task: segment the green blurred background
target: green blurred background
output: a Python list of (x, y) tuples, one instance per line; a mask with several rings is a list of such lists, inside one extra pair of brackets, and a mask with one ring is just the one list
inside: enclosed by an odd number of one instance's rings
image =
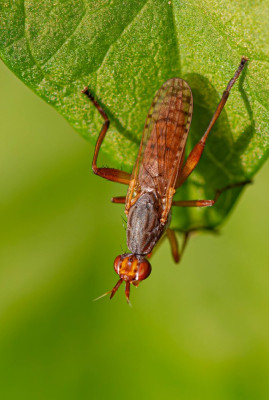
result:
[(93, 298), (112, 288), (118, 278), (113, 270), (113, 258), (126, 248), (123, 221), (123, 206), (110, 204), (111, 196), (125, 194), (125, 187), (105, 181), (93, 175), (91, 171), (92, 146), (76, 134), (63, 118), (30, 91), (0, 63), (1, 106), (1, 133), (0, 140), (1, 166), (0, 183), (1, 231), (0, 254), (0, 399), (136, 399), (269, 399), (269, 336), (268, 185), (269, 165), (265, 165), (256, 177), (253, 185), (246, 190), (219, 236), (204, 234), (195, 236), (190, 242), (181, 264), (173, 265), (168, 244), (164, 243), (152, 259), (153, 273), (138, 289), (131, 288), (132, 309), (126, 304), (122, 288), (112, 301), (107, 298), (92, 303)]

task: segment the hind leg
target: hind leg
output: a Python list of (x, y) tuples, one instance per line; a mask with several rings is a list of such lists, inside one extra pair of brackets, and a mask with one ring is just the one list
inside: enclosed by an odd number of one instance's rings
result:
[(120, 183), (129, 185), (131, 177), (131, 174), (125, 172), (117, 169), (111, 168), (101, 168), (97, 167), (97, 159), (99, 152), (101, 146), (106, 134), (109, 127), (110, 122), (104, 110), (94, 98), (86, 86), (81, 93), (85, 94), (97, 109), (103, 118), (104, 122), (100, 133), (97, 140), (94, 153), (92, 164), (92, 168), (94, 173), (99, 176), (112, 181)]

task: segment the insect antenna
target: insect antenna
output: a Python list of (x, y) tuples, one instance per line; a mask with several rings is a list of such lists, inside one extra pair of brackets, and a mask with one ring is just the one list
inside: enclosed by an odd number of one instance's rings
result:
[(111, 291), (109, 291), (101, 295), (96, 298), (95, 298), (91, 301), (96, 301), (102, 298), (111, 293)]
[(123, 280), (121, 277), (116, 284), (113, 288), (113, 289), (109, 291), (94, 299), (92, 300), (95, 301), (96, 301), (104, 297), (109, 294), (110, 294), (110, 299), (112, 299), (119, 287), (123, 281)]

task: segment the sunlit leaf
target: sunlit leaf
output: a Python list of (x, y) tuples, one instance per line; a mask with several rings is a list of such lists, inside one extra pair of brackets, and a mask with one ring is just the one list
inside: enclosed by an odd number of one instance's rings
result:
[[(83, 1), (70, 0), (44, 1), (31, 1), (1, 2), (0, 17), (1, 22), (0, 53), (2, 58), (12, 71), (36, 93), (58, 110), (81, 135), (94, 143), (102, 123), (100, 116), (91, 104), (80, 93), (87, 84), (102, 104), (111, 120), (111, 126), (102, 150), (110, 155), (112, 165), (130, 171), (136, 156), (147, 112), (155, 92), (164, 81), (172, 77), (181, 77), (188, 81), (193, 91), (194, 99), (194, 115), (187, 149), (192, 147), (205, 130), (227, 83), (237, 67), (243, 54), (250, 58), (249, 65), (232, 92), (226, 107), (212, 133), (200, 164), (188, 181), (177, 194), (177, 198), (213, 198), (217, 188), (252, 177), (267, 157), (268, 151), (268, 74), (268, 34), (266, 14), (266, 0), (255, 3), (245, 0), (237, 2), (231, 0), (173, 1), (149, 0), (125, 1), (121, 0)], [(217, 205), (211, 209), (178, 209), (174, 211), (173, 226), (179, 229), (202, 227), (213, 228), (221, 222), (233, 205), (240, 190), (234, 190), (224, 194)]]

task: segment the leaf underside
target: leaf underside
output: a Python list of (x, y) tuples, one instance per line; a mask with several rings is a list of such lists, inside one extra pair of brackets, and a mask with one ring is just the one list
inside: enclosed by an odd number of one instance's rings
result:
[[(266, 0), (256, 3), (249, 0), (201, 0), (198, 5), (196, 0), (181, 1), (139, 0), (132, 2), (125, 0), (83, 0), (61, 0), (19, 1), (2, 1), (0, 8), (0, 54), (7, 66), (27, 85), (37, 94), (58, 110), (79, 133), (94, 144), (102, 125), (102, 119), (94, 107), (81, 94), (81, 90), (87, 85), (102, 105), (111, 120), (111, 125), (102, 149), (110, 156), (112, 165), (130, 172), (136, 157), (145, 119), (156, 90), (169, 78), (180, 77), (186, 80), (192, 88), (194, 99), (194, 113), (187, 146), (187, 154), (206, 129), (223, 92), (238, 65), (243, 54), (249, 58), (249, 64), (233, 89), (227, 104), (212, 132), (198, 167), (176, 195), (175, 199), (212, 199), (217, 189), (252, 177), (268, 156), (268, 76), (269, 44), (266, 14)], [(225, 192), (216, 205), (210, 209), (178, 208), (173, 209), (172, 227), (178, 230), (201, 228), (213, 229), (220, 224), (231, 209), (241, 189), (235, 189)]]

